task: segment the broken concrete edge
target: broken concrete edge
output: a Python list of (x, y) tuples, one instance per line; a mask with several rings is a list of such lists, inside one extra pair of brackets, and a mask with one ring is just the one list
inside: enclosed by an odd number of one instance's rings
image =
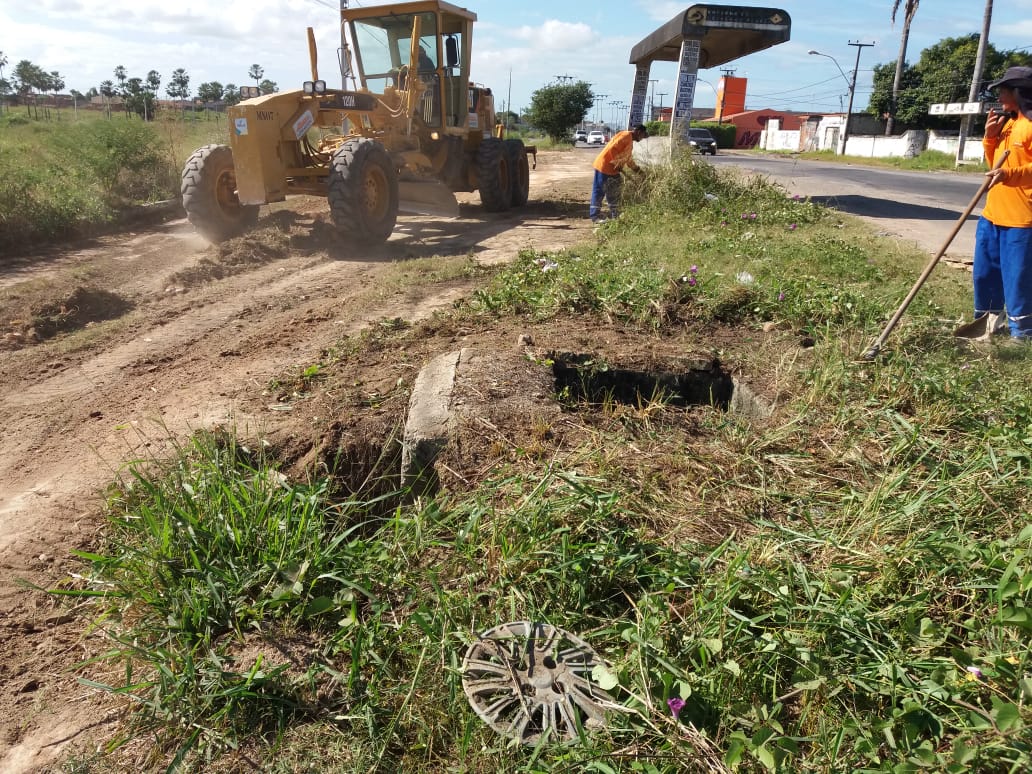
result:
[(446, 352), (435, 357), (419, 372), (412, 389), (402, 440), (401, 479), (402, 487), (416, 495), (432, 490), (435, 485), (434, 461), (448, 441), (451, 412), (451, 402), (456, 373), (464, 350)]
[(754, 419), (768, 419), (774, 412), (774, 407), (750, 388), (747, 384), (737, 377), (732, 377), (732, 393), (728, 410), (732, 413)]

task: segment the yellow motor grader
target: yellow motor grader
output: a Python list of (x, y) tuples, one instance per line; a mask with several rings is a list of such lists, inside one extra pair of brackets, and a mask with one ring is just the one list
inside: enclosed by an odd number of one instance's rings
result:
[(235, 236), (257, 221), (259, 205), (283, 200), (294, 193), (327, 197), (333, 225), (343, 235), (362, 243), (382, 242), (391, 235), (399, 212), (455, 217), (459, 211), (453, 192), (478, 191), (485, 210), (495, 212), (526, 204), (529, 188), (528, 148), (517, 139), (503, 139), (504, 132), (496, 124), (492, 91), (470, 82), (471, 36), (476, 14), (448, 3), (430, 0), (349, 9), (342, 1), (341, 89), (330, 88), (318, 76), (316, 45), (311, 27), (307, 30), (312, 78), (299, 90), (262, 95), (253, 87), (242, 87), (243, 100), (229, 109), (230, 144), (202, 146), (188, 160), (182, 176), (183, 205), (194, 228), (214, 243)]

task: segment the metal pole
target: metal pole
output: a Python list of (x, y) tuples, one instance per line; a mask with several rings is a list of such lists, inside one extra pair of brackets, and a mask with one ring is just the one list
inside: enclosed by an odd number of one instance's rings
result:
[(841, 142), (841, 155), (845, 154), (849, 132), (849, 128), (854, 100), (856, 81), (858, 73), (860, 57), (863, 47), (872, 47), (874, 43), (869, 44), (857, 42), (849, 42), (849, 45), (857, 47), (857, 52), (855, 68), (853, 73), (849, 91), (849, 100)]

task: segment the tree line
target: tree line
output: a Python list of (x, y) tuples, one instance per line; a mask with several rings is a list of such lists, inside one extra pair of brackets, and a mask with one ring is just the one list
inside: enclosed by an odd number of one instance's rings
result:
[[(114, 79), (107, 79), (83, 93), (73, 89), (69, 92), (73, 99), (88, 102), (97, 96), (105, 97), (105, 104), (116, 97), (120, 98), (126, 113), (135, 113), (145, 120), (153, 118), (162, 78), (158, 71), (150, 70), (145, 77), (131, 76), (122, 64), (113, 70)], [(0, 108), (11, 95), (28, 107), (34, 105), (39, 95), (57, 94), (67, 85), (58, 71), (48, 71), (28, 60), (21, 60), (11, 70), (9, 79), (3, 75), (9, 61), (4, 52), (0, 51)], [(218, 103), (233, 105), (240, 101), (239, 89), (235, 84), (210, 81), (197, 86), (196, 99), (204, 103)], [(175, 68), (165, 86), (165, 94), (170, 100), (189, 101), (193, 95), (190, 85), (190, 77), (185, 68)], [(279, 87), (274, 81), (264, 78), (265, 70), (260, 64), (251, 64), (247, 77), (254, 80), (262, 95), (277, 92)]]
[[(923, 129), (956, 128), (956, 118), (928, 115), (930, 104), (967, 102), (977, 54), (979, 35), (974, 33), (961, 37), (945, 38), (922, 51), (917, 62), (913, 64), (903, 62), (897, 78), (897, 62), (874, 65), (873, 89), (867, 110), (870, 114), (893, 121), (895, 132), (906, 128)], [(998, 50), (990, 43), (986, 47), (980, 98), (987, 101), (993, 98), (986, 90), (987, 85), (1004, 73), (1009, 66), (1032, 65), (1032, 55), (1018, 50)]]

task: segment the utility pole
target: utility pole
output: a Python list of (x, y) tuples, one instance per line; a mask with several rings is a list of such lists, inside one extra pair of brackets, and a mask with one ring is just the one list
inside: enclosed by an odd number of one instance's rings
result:
[(726, 104), (726, 96), (728, 84), (728, 79), (734, 76), (735, 69), (731, 68), (722, 69), (723, 88), (719, 107), (720, 109), (720, 117), (717, 123), (722, 124), (724, 116), (724, 112)]
[[(985, 62), (987, 43), (991, 22), (993, 4), (992, 0), (986, 0), (983, 19), (983, 24), (976, 55), (975, 69), (972, 78), (968, 101), (975, 102), (978, 98), (981, 88), (981, 80)], [(960, 166), (964, 161), (964, 150), (972, 119), (971, 114), (965, 114), (962, 119), (959, 135), (955, 164)]]
[(841, 150), (839, 155), (844, 155), (848, 138), (850, 122), (854, 100), (856, 83), (858, 72), (861, 53), (864, 47), (872, 47), (876, 43), (864, 43), (851, 41), (847, 44), (857, 48), (856, 64), (853, 72), (849, 90), (849, 99), (841, 141)]
[(649, 116), (650, 121), (655, 119), (654, 111), (655, 106), (654, 99), (654, 93), (655, 85), (659, 81), (656, 79), (650, 79), (649, 82), (651, 90)]
[(663, 106), (663, 97), (667, 95), (667, 93), (658, 93), (659, 99), (659, 114), (656, 120), (661, 120), (662, 116)]

